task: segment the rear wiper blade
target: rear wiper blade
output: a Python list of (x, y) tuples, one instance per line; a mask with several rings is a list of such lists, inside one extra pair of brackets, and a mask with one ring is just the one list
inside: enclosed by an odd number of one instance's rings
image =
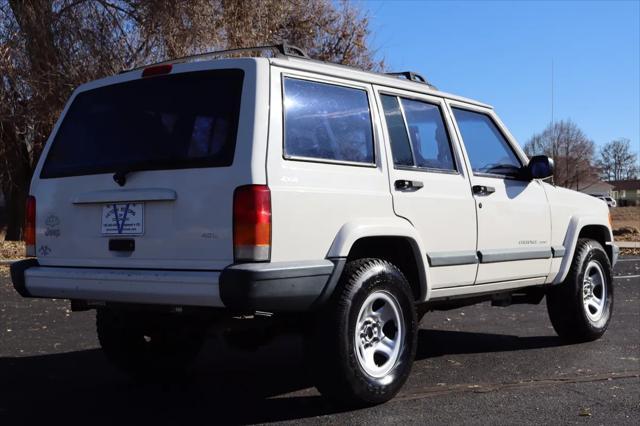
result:
[(131, 172), (128, 170), (120, 170), (115, 172), (113, 176), (113, 180), (121, 187), (125, 185), (126, 183), (126, 176)]

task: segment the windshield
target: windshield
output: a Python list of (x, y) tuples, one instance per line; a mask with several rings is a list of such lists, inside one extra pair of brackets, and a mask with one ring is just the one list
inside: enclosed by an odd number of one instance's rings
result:
[(221, 167), (232, 165), (237, 130), (243, 77), (243, 71), (234, 69), (196, 72), (146, 78), (103, 87), (78, 94), (69, 109), (53, 141), (41, 173), (41, 178), (48, 178), (140, 170), (169, 169), (196, 167)]

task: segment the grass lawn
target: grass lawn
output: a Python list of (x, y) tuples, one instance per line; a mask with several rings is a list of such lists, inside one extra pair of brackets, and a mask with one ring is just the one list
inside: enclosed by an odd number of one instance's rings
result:
[[(613, 228), (616, 234), (615, 239), (621, 241), (640, 241), (640, 206), (634, 207), (618, 207), (610, 209)], [(628, 231), (624, 233), (619, 232), (624, 228)]]

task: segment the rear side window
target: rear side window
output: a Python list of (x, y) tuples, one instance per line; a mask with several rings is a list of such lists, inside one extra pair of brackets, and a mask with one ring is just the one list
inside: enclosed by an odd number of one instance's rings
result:
[(449, 137), (439, 107), (429, 103), (382, 94), (381, 98), (390, 139), (393, 157), (395, 166), (421, 168), (429, 170), (450, 172), (457, 170)]
[(459, 129), (474, 173), (493, 174), (503, 176), (518, 176), (522, 165), (517, 156), (491, 118), (484, 114), (457, 108), (452, 108)]
[(302, 158), (370, 164), (374, 163), (374, 150), (371, 118), (367, 93), (363, 90), (334, 85), (291, 78), (284, 78), (284, 152), (286, 158)]
[(41, 178), (49, 178), (126, 171), (229, 166), (233, 163), (243, 79), (243, 70), (215, 70), (153, 77), (103, 87), (78, 94), (69, 109), (53, 141), (41, 173)]
[(387, 126), (391, 142), (392, 153), (395, 165), (404, 166), (414, 166), (412, 150), (405, 125), (404, 117), (400, 108), (399, 99), (394, 96), (382, 95), (381, 98)]

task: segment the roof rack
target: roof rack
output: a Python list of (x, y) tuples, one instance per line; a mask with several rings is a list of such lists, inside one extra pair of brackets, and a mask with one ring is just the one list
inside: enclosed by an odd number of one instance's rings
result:
[(431, 87), (436, 88), (432, 84), (427, 81), (423, 76), (417, 73), (410, 71), (405, 71), (401, 72), (389, 72), (384, 74), (397, 77), (403, 77), (407, 80), (425, 84)]
[(190, 59), (207, 59), (231, 54), (254, 51), (271, 51), (286, 56), (291, 56), (309, 59), (309, 57), (306, 52), (302, 49), (293, 45), (284, 42), (276, 45), (269, 45), (248, 47), (215, 51), (205, 52), (150, 64), (148, 64), (121, 71), (121, 73), (137, 70), (152, 66), (161, 65), (180, 63)]

